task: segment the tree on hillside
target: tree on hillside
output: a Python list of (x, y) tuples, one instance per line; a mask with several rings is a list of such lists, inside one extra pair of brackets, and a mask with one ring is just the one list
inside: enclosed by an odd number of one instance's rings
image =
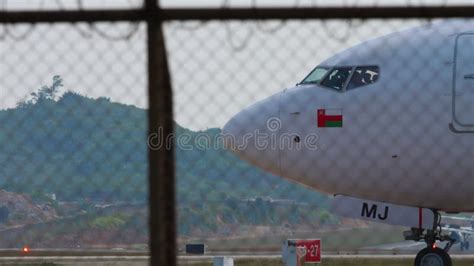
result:
[(41, 102), (45, 100), (55, 100), (59, 91), (60, 87), (63, 87), (63, 80), (59, 75), (55, 75), (54, 77), (53, 75), (53, 81), (51, 85), (49, 86), (45, 85), (43, 86), (35, 92), (32, 92), (29, 99), (21, 100), (23, 101), (18, 102), (17, 106), (20, 107), (26, 107), (26, 106)]

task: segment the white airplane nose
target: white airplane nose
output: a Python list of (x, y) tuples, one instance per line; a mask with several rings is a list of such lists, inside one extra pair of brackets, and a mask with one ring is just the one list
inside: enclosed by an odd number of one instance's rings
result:
[(279, 117), (280, 93), (279, 93), (254, 104), (243, 110), (230, 119), (226, 124), (223, 129), (224, 140), (226, 149), (233, 151), (237, 155), (241, 158), (265, 170), (276, 174), (280, 174), (279, 159), (279, 146), (277, 142), (279, 138), (279, 133), (281, 122)]

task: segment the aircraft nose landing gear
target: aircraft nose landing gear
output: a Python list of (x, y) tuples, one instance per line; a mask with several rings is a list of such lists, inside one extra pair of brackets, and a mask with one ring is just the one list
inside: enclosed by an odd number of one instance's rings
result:
[[(450, 236), (441, 234), (441, 228), (440, 224), (441, 220), (441, 216), (438, 211), (432, 210), (435, 216), (434, 222), (432, 230), (426, 230), (426, 234), (423, 229), (416, 228), (412, 228), (411, 231), (406, 232), (405, 237), (406, 240), (413, 240), (418, 241), (423, 240), (427, 243), (427, 247), (421, 250), (416, 256), (414, 266), (452, 266), (452, 262), (448, 252), (451, 247), (454, 243), (455, 239), (451, 238)], [(437, 240), (442, 241), (448, 241), (444, 249), (438, 248), (435, 244)]]
[(433, 248), (434, 247), (427, 247), (419, 252), (416, 257), (415, 260), (415, 266), (451, 266), (452, 264), (449, 254), (442, 249), (437, 247)]

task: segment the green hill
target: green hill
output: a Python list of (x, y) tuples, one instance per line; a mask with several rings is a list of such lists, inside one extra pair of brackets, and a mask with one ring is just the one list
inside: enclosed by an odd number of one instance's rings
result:
[[(147, 129), (146, 110), (133, 106), (111, 102), (106, 98), (93, 99), (71, 92), (67, 92), (58, 98), (42, 96), (22, 103), (12, 109), (0, 110), (0, 122), (2, 126), (0, 133), (0, 188), (15, 192), (27, 193), (35, 197), (40, 197), (46, 193), (55, 193), (59, 201), (73, 201), (88, 200), (94, 202), (145, 202), (147, 198)], [(289, 199), (325, 209), (326, 200), (325, 196), (262, 171), (250, 165), (224, 149), (216, 136), (220, 133), (220, 129), (214, 128), (198, 132), (192, 131), (175, 124), (176, 140), (186, 134), (192, 147), (177, 145), (176, 156), (176, 172), (178, 212), (188, 214), (195, 213), (198, 221), (208, 219), (208, 213), (229, 211), (230, 202), (258, 198)], [(240, 217), (230, 217), (239, 211), (245, 216), (245, 206), (229, 215), (227, 220), (236, 222)], [(261, 223), (279, 220), (271, 218), (258, 216), (254, 222)], [(202, 140), (210, 140), (208, 149), (202, 147)], [(204, 211), (204, 206), (216, 206)]]
[(146, 128), (145, 111), (134, 107), (110, 102), (106, 99), (92, 99), (68, 92), (57, 101), (46, 99), (17, 108), (0, 111), (0, 122), (2, 126), (0, 133), (0, 177), (0, 187), (14, 192), (35, 193), (55, 193), (59, 200), (76, 200), (86, 198), (103, 201), (118, 201), (145, 200), (146, 196)]

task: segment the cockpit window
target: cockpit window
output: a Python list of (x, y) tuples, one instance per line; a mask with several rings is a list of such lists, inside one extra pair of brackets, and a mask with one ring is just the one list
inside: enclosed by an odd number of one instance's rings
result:
[(344, 86), (352, 71), (352, 67), (342, 67), (338, 68), (334, 68), (324, 79), (321, 83), (321, 85), (338, 90), (342, 90)]
[(379, 74), (379, 67), (377, 66), (366, 66), (362, 67), (357, 67), (354, 72), (350, 81), (347, 87), (347, 90), (349, 90), (366, 85), (372, 84), (373, 83), (377, 81)]
[(321, 79), (322, 79), (329, 69), (330, 68), (320, 67), (316, 67), (300, 84), (319, 83)]

